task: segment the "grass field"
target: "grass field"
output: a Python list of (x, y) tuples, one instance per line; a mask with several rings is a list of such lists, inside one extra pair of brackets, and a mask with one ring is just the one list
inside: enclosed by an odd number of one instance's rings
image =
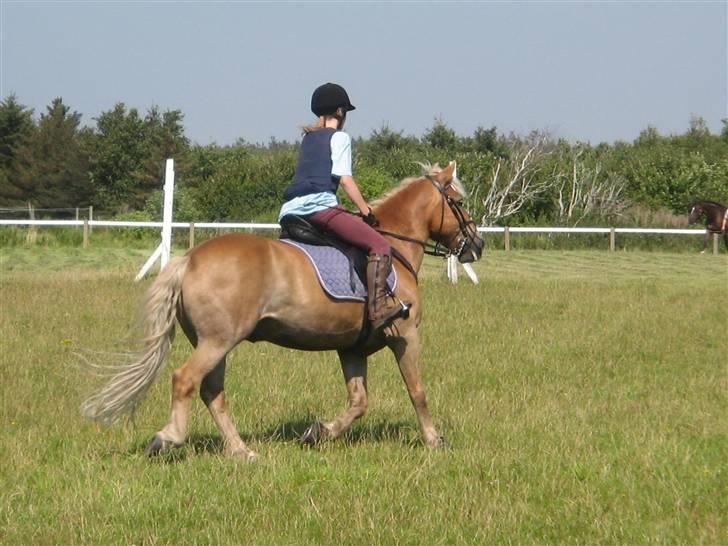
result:
[(78, 406), (96, 385), (72, 355), (80, 348), (103, 350), (124, 347), (146, 285), (131, 282), (150, 249), (82, 249), (0, 247), (0, 476), (0, 543), (15, 544), (728, 544), (728, 447), (726, 305), (728, 301), (728, 258), (706, 255), (587, 251), (490, 252), (474, 267), (482, 282), (447, 285), (442, 261), (426, 261), (421, 280), (425, 304), (422, 369), (433, 418), (453, 449), (433, 452), (421, 447), (416, 420), (392, 356), (382, 351), (370, 361), (370, 410), (342, 440), (314, 449), (301, 449), (295, 439), (312, 420), (332, 417), (345, 406), (346, 396), (335, 354), (295, 352), (266, 344), (241, 344), (228, 359), (227, 398), (240, 433), (261, 456), (252, 464), (221, 457), (219, 436), (201, 401), (192, 403), (189, 443), (167, 459), (149, 460), (142, 454), (148, 438), (168, 420), (170, 372), (190, 353), (187, 341), (179, 334), (169, 364), (130, 424), (106, 429), (80, 418)]

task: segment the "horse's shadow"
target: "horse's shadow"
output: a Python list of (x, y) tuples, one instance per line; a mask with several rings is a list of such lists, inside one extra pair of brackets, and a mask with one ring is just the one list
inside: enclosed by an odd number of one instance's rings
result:
[[(404, 421), (391, 422), (387, 421), (380, 421), (371, 423), (362, 422), (354, 425), (335, 441), (338, 442), (342, 441), (348, 444), (380, 443), (387, 442), (411, 443), (413, 435), (417, 440), (417, 431), (411, 424)], [(307, 418), (293, 420), (273, 426), (259, 433), (250, 436), (250, 441), (261, 442), (286, 442), (299, 441), (304, 432), (316, 420)]]
[[(398, 443), (408, 445), (419, 443), (418, 431), (409, 423), (402, 421), (395, 422), (381, 421), (372, 423), (362, 423), (353, 426), (333, 442), (343, 442), (348, 445), (387, 443)], [(274, 442), (287, 443), (298, 442), (305, 431), (315, 421), (309, 418), (292, 420), (269, 427), (259, 432), (251, 433), (240, 432), (241, 438), (247, 443), (269, 443)], [(218, 455), (224, 452), (224, 443), (222, 437), (216, 431), (207, 433), (191, 433), (185, 443), (186, 449), (176, 449), (159, 457), (161, 463), (174, 463), (183, 461), (191, 454), (205, 454)], [(139, 444), (132, 449), (133, 453), (143, 453), (147, 444)]]

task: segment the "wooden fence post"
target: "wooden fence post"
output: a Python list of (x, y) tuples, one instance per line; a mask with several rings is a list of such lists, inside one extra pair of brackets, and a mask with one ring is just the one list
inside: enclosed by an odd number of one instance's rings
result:
[[(35, 244), (37, 237), (38, 232), (36, 225), (30, 225), (26, 238), (26, 244)], [(35, 214), (34, 209), (30, 201), (28, 202), (29, 218), (31, 220), (35, 220)]]
[(615, 228), (610, 228), (609, 245), (609, 247), (610, 251), (614, 252), (615, 251), (616, 243), (615, 239), (616, 233)]
[(505, 251), (509, 251), (510, 249), (510, 238), (509, 227), (505, 225), (504, 230), (504, 247)]
[(719, 234), (717, 233), (713, 233), (712, 236), (712, 252), (713, 256), (718, 254), (719, 244)]
[(195, 226), (194, 222), (190, 222), (189, 231), (189, 247), (190, 249), (194, 247), (195, 243)]
[(83, 247), (84, 249), (88, 248), (89, 244), (89, 220), (85, 218), (83, 225)]

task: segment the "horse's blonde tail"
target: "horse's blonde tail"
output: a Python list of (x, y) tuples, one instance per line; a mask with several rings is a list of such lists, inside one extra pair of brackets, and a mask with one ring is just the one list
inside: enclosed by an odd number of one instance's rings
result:
[(143, 348), (138, 352), (133, 354), (128, 364), (106, 367), (106, 370), (113, 370), (110, 381), (98, 392), (85, 401), (81, 407), (82, 414), (86, 417), (108, 424), (118, 421), (123, 414), (131, 414), (142, 400), (164, 365), (174, 338), (177, 306), (181, 292), (182, 283), (189, 261), (187, 256), (172, 258), (148, 290), (144, 308), (144, 333)]

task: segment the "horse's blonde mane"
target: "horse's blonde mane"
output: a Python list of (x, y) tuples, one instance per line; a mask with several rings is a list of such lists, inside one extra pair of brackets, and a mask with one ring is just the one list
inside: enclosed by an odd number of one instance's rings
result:
[[(416, 162), (422, 169), (422, 174), (419, 176), (408, 177), (402, 180), (399, 185), (387, 192), (372, 202), (372, 206), (377, 205), (403, 190), (413, 183), (420, 180), (424, 177), (434, 177), (443, 170), (437, 163), (433, 165), (428, 162)], [(455, 189), (463, 198), (467, 197), (467, 191), (461, 181), (455, 176), (453, 176), (451, 183)]]

